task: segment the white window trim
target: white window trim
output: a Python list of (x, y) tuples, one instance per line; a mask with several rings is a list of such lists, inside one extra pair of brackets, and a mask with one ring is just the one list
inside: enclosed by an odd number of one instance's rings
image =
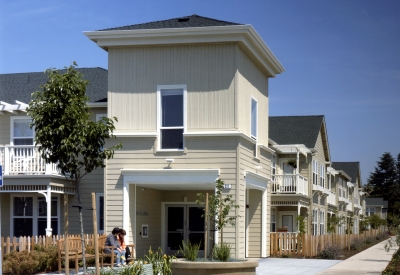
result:
[[(43, 218), (46, 216), (39, 216), (38, 213), (38, 198), (43, 198), (43, 195), (35, 193), (31, 193), (27, 192), (25, 193), (11, 194), (10, 199), (10, 236), (14, 236), (14, 218), (18, 218), (20, 216), (14, 216), (14, 197), (32, 197), (33, 199), (32, 210), (33, 208), (32, 215), (33, 216), (25, 216), (28, 218), (32, 218), (32, 223), (33, 227), (32, 232), (32, 236), (38, 236), (38, 229), (37, 224), (38, 218)], [(51, 194), (51, 197), (53, 197), (57, 198), (57, 216), (51, 216), (51, 218), (58, 218), (57, 223), (59, 235), (60, 233), (60, 221), (61, 217), (60, 210), (60, 198), (59, 194)]]
[[(178, 85), (157, 85), (157, 133), (158, 137), (157, 146), (157, 151), (184, 151), (185, 147), (185, 139), (184, 135), (187, 131), (187, 85), (185, 84), (180, 84)], [(161, 90), (167, 90), (169, 89), (182, 89), (183, 91), (183, 144), (182, 149), (162, 149), (161, 146), (161, 114), (162, 116), (161, 109)]]
[[(29, 116), (11, 116), (10, 119), (10, 145), (14, 145), (14, 122), (15, 120), (28, 119), (33, 119)], [(36, 129), (32, 128), (33, 134), (32, 138), (33, 140), (33, 146), (35, 143), (35, 130)]]
[[(102, 234), (104, 233), (105, 223), (103, 225), (103, 230), (100, 230), (100, 218), (99, 220), (100, 214), (100, 197), (103, 197), (103, 201), (105, 205), (104, 194), (105, 193), (96, 193), (96, 208), (97, 222), (97, 226), (98, 234)], [(103, 212), (105, 216), (105, 211), (103, 211)], [(104, 220), (105, 222), (105, 218), (104, 216)]]
[[(258, 108), (258, 101), (252, 96), (251, 95), (250, 106), (250, 136), (255, 140), (257, 140), (258, 132)], [(255, 133), (256, 131), (256, 136), (253, 136), (252, 129), (253, 122), (252, 119), (252, 107), (253, 99), (256, 103), (256, 118), (255, 116), (256, 122), (256, 126)]]
[(100, 114), (96, 114), (96, 122), (100, 121), (102, 118), (103, 117), (107, 117), (107, 113), (98, 113)]

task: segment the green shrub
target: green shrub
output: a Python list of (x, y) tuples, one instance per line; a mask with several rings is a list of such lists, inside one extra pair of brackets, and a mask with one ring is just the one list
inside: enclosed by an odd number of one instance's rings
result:
[(5, 254), (4, 258), (4, 262), (3, 264), (4, 268), (3, 272), (6, 274), (13, 274), (18, 275), (33, 274), (39, 272), (38, 268), (39, 264), (39, 261), (36, 253), (33, 251), (30, 253), (26, 251), (19, 252), (15, 251), (10, 252), (12, 253)]
[(335, 244), (329, 244), (331, 245), (326, 246), (324, 250), (321, 251), (318, 255), (319, 258), (324, 259), (336, 259), (339, 257), (340, 253), (341, 250), (339, 246)]
[(197, 244), (191, 244), (191, 242), (190, 241), (186, 242), (183, 239), (182, 242), (182, 246), (183, 247), (179, 246), (179, 252), (181, 252), (186, 259), (190, 261), (195, 261), (197, 258), (201, 243)]
[(212, 257), (215, 259), (226, 262), (230, 258), (231, 252), (231, 246), (228, 244), (224, 243), (220, 243), (219, 245), (214, 246), (214, 248), (212, 253)]
[(353, 240), (353, 243), (351, 243), (350, 248), (352, 250), (358, 250), (362, 248), (363, 246), (363, 240), (359, 238), (357, 238)]
[(39, 258), (39, 267), (38, 267), (40, 272), (47, 272), (57, 270), (58, 266), (58, 248), (55, 246), (51, 246), (45, 247), (41, 245), (35, 245), (34, 247), (34, 251), (38, 254)]
[(172, 271), (171, 266), (172, 262), (175, 258), (174, 254), (173, 256), (172, 256), (164, 254), (161, 248), (159, 246), (158, 251), (152, 251), (151, 246), (148, 252), (148, 253), (148, 254), (144, 256), (143, 261), (152, 264), (153, 270), (153, 274), (156, 275), (172, 275)]
[(366, 240), (366, 244), (370, 244), (374, 242), (373, 238), (371, 237), (367, 237)]

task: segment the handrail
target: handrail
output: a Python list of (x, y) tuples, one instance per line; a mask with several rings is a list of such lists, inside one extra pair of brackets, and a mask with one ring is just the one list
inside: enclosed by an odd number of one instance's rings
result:
[(273, 176), (274, 182), (272, 185), (272, 193), (279, 194), (299, 194), (308, 195), (308, 179), (298, 174), (287, 174), (285, 175), (275, 175)]
[(0, 146), (0, 163), (3, 167), (3, 175), (15, 175), (22, 174), (37, 175), (44, 174), (48, 175), (55, 174), (59, 174), (56, 164), (46, 164), (39, 151), (40, 146), (30, 145), (7, 145), (3, 146)]

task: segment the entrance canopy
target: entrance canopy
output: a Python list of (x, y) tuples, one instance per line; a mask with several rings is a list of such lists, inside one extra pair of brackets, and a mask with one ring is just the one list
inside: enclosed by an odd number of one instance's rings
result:
[(165, 190), (215, 190), (215, 182), (218, 177), (220, 172), (219, 169), (121, 169), (121, 172), (124, 177), (124, 183), (131, 184), (135, 184), (139, 186), (145, 186), (156, 189)]

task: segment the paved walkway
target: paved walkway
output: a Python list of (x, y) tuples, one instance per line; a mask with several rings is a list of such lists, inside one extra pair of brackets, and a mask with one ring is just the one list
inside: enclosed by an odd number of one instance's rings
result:
[[(376, 245), (343, 261), (341, 260), (304, 259), (282, 258), (269, 258), (259, 259), (259, 265), (256, 270), (256, 275), (340, 275), (349, 274), (354, 275), (362, 274), (366, 275), (381, 274), (388, 264), (397, 248), (391, 250), (389, 253), (384, 250), (384, 247), (387, 241), (384, 241)], [(75, 274), (74, 270), (70, 270), (70, 275)], [(48, 273), (45, 275), (57, 274), (59, 273)], [(78, 274), (83, 274), (82, 268)]]
[[(387, 242), (386, 240), (379, 243), (362, 252), (355, 255), (335, 265), (330, 267), (319, 273), (316, 274), (321, 275), (333, 275), (350, 274), (354, 275), (359, 274), (366, 274), (370, 275), (375, 274), (381, 274), (391, 260), (392, 256), (398, 247), (395, 248), (388, 252), (385, 251), (384, 247)], [(393, 242), (395, 237), (392, 237)]]
[(283, 258), (265, 258), (259, 260), (259, 265), (256, 269), (256, 275), (310, 275), (314, 275), (321, 271), (343, 261), (339, 260), (333, 260), (311, 259), (305, 259)]

